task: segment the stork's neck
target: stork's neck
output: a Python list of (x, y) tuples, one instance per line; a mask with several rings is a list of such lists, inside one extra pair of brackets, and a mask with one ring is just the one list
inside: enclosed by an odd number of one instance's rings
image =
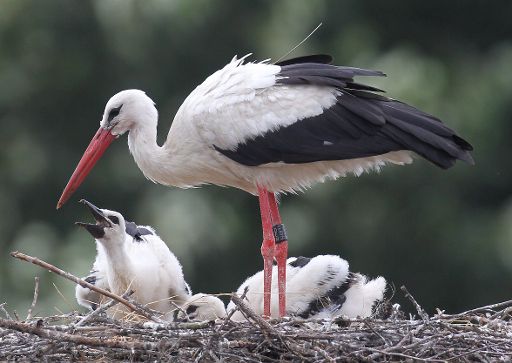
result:
[(128, 136), (128, 144), (135, 161), (139, 168), (148, 179), (157, 182), (162, 183), (161, 173), (160, 169), (163, 161), (163, 150), (157, 143), (157, 130), (156, 125), (152, 126), (148, 125), (145, 127), (139, 127), (131, 130)]
[(107, 276), (109, 284), (115, 293), (125, 293), (131, 282), (129, 278), (133, 275), (132, 270), (132, 262), (129, 255), (125, 249), (125, 245), (124, 241), (104, 241), (104, 243), (100, 243), (105, 253), (108, 262), (106, 267), (107, 269)]
[(181, 184), (181, 171), (183, 170), (178, 153), (169, 150), (168, 145), (160, 146), (157, 143), (157, 124), (154, 119), (153, 122), (141, 123), (130, 131), (128, 137), (128, 145), (136, 163), (146, 177), (155, 182), (162, 184), (179, 186)]

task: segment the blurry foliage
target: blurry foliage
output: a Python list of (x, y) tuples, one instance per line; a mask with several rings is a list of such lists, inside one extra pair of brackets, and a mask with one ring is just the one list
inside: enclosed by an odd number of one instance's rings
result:
[[(389, 78), (373, 80), (393, 97), (404, 100), (442, 118), (474, 144), (476, 167), (460, 164), (445, 172), (420, 159), (408, 167), (387, 166), (380, 172), (318, 185), (302, 196), (283, 196), (282, 213), (289, 230), (291, 255), (340, 254), (349, 261), (353, 270), (384, 277), (397, 286), (404, 284), (430, 312), (437, 306), (452, 311), (512, 298), (512, 169), (510, 165), (512, 125), (512, 29), (509, 18), (512, 11), (512, 1), (431, 1), (425, 2), (383, 1), (163, 1), (102, 0), (77, 2), (43, 1), (3, 1), (0, 10), (0, 214), (0, 300), (21, 312), (30, 305), (34, 275), (42, 276), (38, 314), (76, 309), (72, 285), (35, 267), (10, 259), (8, 252), (16, 249), (35, 255), (81, 276), (89, 270), (95, 252), (92, 238), (74, 226), (73, 221), (91, 219), (85, 209), (75, 201), (82, 197), (119, 212), (138, 223), (153, 225), (182, 262), (186, 277), (196, 292), (225, 292), (234, 290), (244, 278), (262, 267), (259, 252), (261, 236), (257, 199), (241, 191), (210, 186), (201, 189), (181, 190), (155, 185), (144, 179), (128, 152), (124, 139), (114, 144), (70, 202), (58, 212), (53, 206), (96, 128), (105, 103), (115, 92), (127, 88), (143, 88), (157, 103), (160, 112), (159, 141), (164, 140), (176, 108), (198, 83), (233, 57), (253, 52), (253, 59), (280, 58), (322, 21), (324, 26), (293, 54), (332, 53), (339, 64), (373, 68), (386, 72)], [(64, 300), (51, 283), (64, 294)]]

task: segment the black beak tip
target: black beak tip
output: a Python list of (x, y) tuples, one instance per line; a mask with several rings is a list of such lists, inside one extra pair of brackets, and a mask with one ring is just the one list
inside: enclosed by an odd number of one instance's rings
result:
[(87, 200), (85, 199), (80, 199), (79, 202), (80, 203), (85, 205), (89, 207), (96, 207), (96, 206)]
[(97, 222), (102, 222), (106, 223), (109, 225), (111, 224), (105, 216), (102, 210), (90, 202), (82, 198), (79, 202), (87, 206), (93, 216)]

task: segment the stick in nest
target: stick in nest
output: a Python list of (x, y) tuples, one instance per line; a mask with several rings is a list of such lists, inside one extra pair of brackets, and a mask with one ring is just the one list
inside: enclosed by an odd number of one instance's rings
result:
[(116, 340), (111, 338), (96, 338), (87, 336), (64, 333), (43, 328), (35, 324), (30, 324), (6, 320), (0, 318), (0, 327), (7, 329), (11, 329), (26, 333), (34, 334), (40, 337), (56, 341), (66, 341), (93, 347), (101, 347), (116, 348), (132, 350), (136, 349), (145, 351), (150, 350), (156, 351), (158, 347), (156, 343), (151, 342), (131, 341), (133, 342)]
[(12, 318), (9, 313), (4, 307), (5, 304), (6, 306), (6, 303), (2, 303), (1, 305), (0, 303), (0, 309), (5, 315), (7, 319), (12, 320)]
[(236, 294), (232, 294), (231, 298), (233, 302), (239, 309), (243, 313), (249, 318), (250, 318), (265, 332), (270, 333), (274, 333), (273, 327), (266, 321), (249, 308)]
[[(94, 317), (98, 315), (119, 303), (119, 301), (113, 299), (111, 300), (105, 304), (101, 305), (100, 307), (86, 315), (77, 323), (76, 322), (75, 327), (81, 326), (82, 325), (89, 321)], [(129, 290), (122, 295), (122, 298), (126, 299), (130, 297), (134, 292), (133, 290)]]
[(28, 310), (26, 320), (30, 320), (32, 318), (32, 314), (33, 310), (34, 309), (37, 302), (38, 297), (39, 293), (39, 277), (36, 276), (34, 279), (35, 279), (35, 283), (33, 300), (29, 309)]
[(234, 303), (240, 310), (243, 313), (248, 317), (252, 319), (260, 328), (269, 342), (268, 336), (271, 334), (277, 337), (288, 351), (293, 352), (286, 341), (284, 337), (265, 320), (249, 308), (236, 294), (232, 294), (231, 298)]
[(150, 320), (157, 322), (160, 322), (160, 320), (147, 313), (145, 310), (138, 307), (130, 301), (111, 292), (98, 287), (89, 283), (84, 280), (79, 278), (44, 261), (34, 257), (15, 251), (10, 253), (12, 257), (32, 263), (74, 282), (85, 288), (87, 288), (119, 302), (127, 307), (131, 310)]
[(412, 303), (413, 304), (422, 320), (425, 322), (429, 321), (429, 317), (428, 315), (415, 299), (409, 292), (406, 287), (402, 285), (400, 289), (404, 292), (405, 297), (409, 299)]

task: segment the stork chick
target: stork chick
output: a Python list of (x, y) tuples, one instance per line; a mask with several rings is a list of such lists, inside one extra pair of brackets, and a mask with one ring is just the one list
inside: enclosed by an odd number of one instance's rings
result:
[[(86, 200), (81, 200), (89, 209), (96, 220), (95, 224), (77, 222), (76, 224), (82, 226), (96, 239), (97, 255), (90, 275), (85, 279), (89, 282), (120, 295), (130, 290), (134, 291), (132, 297), (138, 302), (152, 309), (162, 312), (166, 320), (172, 320), (172, 313), (178, 305), (182, 305), (190, 298), (191, 292), (189, 287), (185, 281), (180, 263), (164, 242), (155, 232), (153, 228), (147, 226), (141, 227), (132, 222), (126, 221), (120, 213), (104, 209), (100, 209)], [(100, 295), (78, 285), (75, 292), (78, 304), (94, 309), (101, 301)], [(108, 314), (117, 318), (125, 316), (128, 312), (122, 307), (116, 307)]]
[[(382, 276), (369, 281), (363, 274), (349, 272), (349, 263), (337, 255), (320, 255), (313, 258), (299, 257), (292, 257), (287, 260), (287, 269), (286, 314), (300, 318), (331, 319), (338, 316), (345, 316), (349, 318), (364, 317), (370, 316), (375, 305), (383, 299), (387, 281)], [(202, 294), (196, 294), (182, 307), (182, 311), (176, 313), (176, 320), (185, 320), (184, 313), (189, 320), (214, 320), (225, 316), (224, 305), (220, 299), (214, 296)], [(241, 297), (247, 287), (248, 290), (244, 302), (258, 314), (262, 314), (264, 306), (262, 283), (264, 276), (264, 271), (260, 271), (248, 278), (238, 289), (236, 294)], [(279, 317), (279, 308), (278, 303), (275, 299), (271, 307), (271, 317)], [(243, 321), (246, 317), (239, 311), (235, 311), (231, 318), (235, 321)], [(226, 309), (229, 314), (235, 308), (235, 304), (231, 301)], [(276, 280), (273, 280), (273, 294), (278, 290)], [(273, 266), (273, 274), (277, 274), (277, 266)]]
[(211, 320), (215, 320), (226, 316), (226, 309), (224, 303), (218, 297), (202, 293), (198, 293), (190, 297), (188, 301), (182, 306), (180, 310), (176, 310), (175, 319), (177, 321), (195, 320), (200, 321)]
[[(363, 274), (349, 272), (349, 263), (337, 255), (320, 255), (312, 258), (300, 257), (292, 257), (287, 259), (286, 268), (287, 283), (286, 296), (286, 314), (303, 318), (329, 319), (338, 316), (346, 316), (350, 318), (371, 316), (373, 307), (383, 298), (386, 287), (386, 281), (382, 276), (369, 281)], [(237, 290), (237, 295), (241, 296), (246, 288), (248, 289), (244, 302), (258, 314), (263, 314), (264, 296), (262, 288), (263, 284), (264, 272), (260, 271), (248, 278)], [(277, 301), (273, 300), (271, 306), (271, 317), (279, 317), (279, 308)], [(237, 321), (245, 320), (244, 316), (239, 310), (232, 315), (232, 320)], [(273, 279), (272, 294), (279, 290), (275, 279)], [(231, 301), (227, 308), (228, 313), (235, 308), (235, 304)], [(272, 274), (277, 275), (277, 268), (274, 264)]]

